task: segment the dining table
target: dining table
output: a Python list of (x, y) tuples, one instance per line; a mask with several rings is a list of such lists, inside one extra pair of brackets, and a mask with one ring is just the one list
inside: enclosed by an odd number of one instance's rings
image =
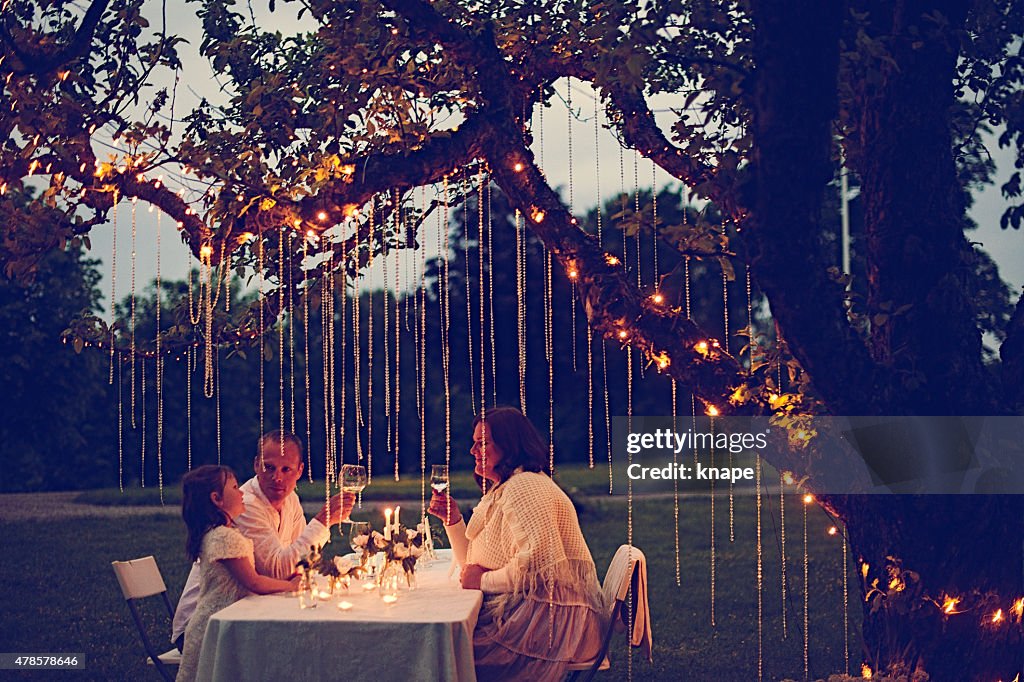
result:
[(407, 682), (444, 680), (472, 682), (476, 679), (473, 656), (473, 632), (483, 600), (481, 591), (462, 589), (453, 568), (451, 550), (437, 550), (438, 559), (416, 569), (414, 588), (404, 587), (385, 601), (372, 581), (353, 580), (347, 590), (320, 600), (315, 608), (302, 607), (298, 596), (289, 594), (251, 595), (212, 615), (202, 644), (197, 679), (218, 681), (297, 680), (305, 681), (342, 679)]

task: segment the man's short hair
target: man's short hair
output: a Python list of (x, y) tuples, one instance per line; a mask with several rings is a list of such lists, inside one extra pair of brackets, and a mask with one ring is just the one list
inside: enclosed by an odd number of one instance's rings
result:
[(298, 449), (300, 464), (303, 460), (304, 448), (302, 440), (295, 434), (289, 431), (285, 431), (278, 429), (263, 434), (258, 441), (258, 446), (256, 456), (256, 460), (261, 457), (264, 444), (268, 441), (281, 444), (291, 443)]

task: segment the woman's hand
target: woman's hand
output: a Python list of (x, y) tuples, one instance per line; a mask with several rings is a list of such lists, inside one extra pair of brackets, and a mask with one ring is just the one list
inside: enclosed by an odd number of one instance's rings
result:
[(462, 568), (460, 579), (461, 585), (464, 589), (481, 589), (481, 579), (483, 574), (489, 570), (478, 564), (468, 564)]
[(431, 514), (439, 518), (445, 526), (450, 526), (459, 523), (462, 519), (461, 513), (455, 500), (446, 493), (441, 493), (434, 491), (427, 511)]

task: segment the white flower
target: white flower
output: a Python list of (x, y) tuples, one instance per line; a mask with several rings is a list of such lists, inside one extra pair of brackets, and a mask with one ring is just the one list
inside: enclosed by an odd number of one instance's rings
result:
[(352, 560), (347, 557), (336, 556), (333, 561), (340, 575), (345, 576), (357, 566)]
[(395, 543), (393, 549), (393, 553), (395, 557), (399, 559), (403, 559), (410, 556), (410, 549), (406, 544), (402, 543)]
[(406, 535), (409, 540), (411, 540), (415, 538), (420, 533), (418, 532), (420, 531), (407, 528), (406, 531)]
[(352, 541), (357, 547), (364, 548), (366, 547), (370, 536), (366, 534), (360, 534), (355, 537)]

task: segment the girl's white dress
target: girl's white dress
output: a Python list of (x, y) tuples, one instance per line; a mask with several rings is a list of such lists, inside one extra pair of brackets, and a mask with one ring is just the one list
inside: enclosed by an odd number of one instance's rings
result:
[(201, 648), (209, 619), (213, 614), (248, 595), (248, 590), (238, 583), (220, 559), (246, 558), (254, 567), (254, 555), (253, 542), (244, 536), (235, 527), (219, 526), (207, 532), (202, 541), (200, 556), (200, 591), (197, 608), (186, 629), (182, 659), (176, 679), (178, 682), (195, 680)]

